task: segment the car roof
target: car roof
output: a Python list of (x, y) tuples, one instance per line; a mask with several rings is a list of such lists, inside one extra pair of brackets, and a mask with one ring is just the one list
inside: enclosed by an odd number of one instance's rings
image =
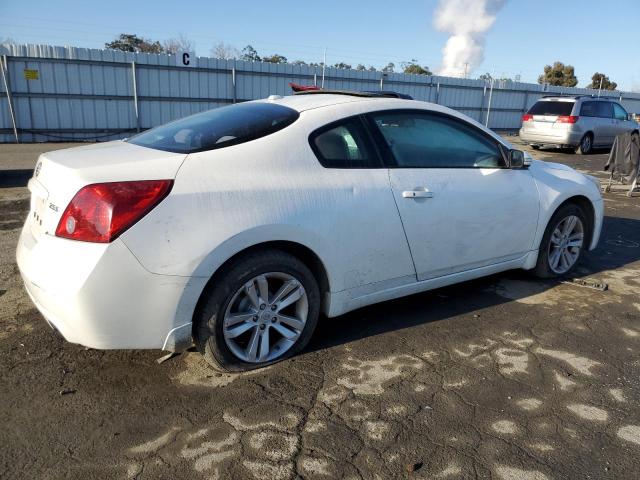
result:
[(538, 99), (538, 101), (564, 101), (573, 102), (581, 100), (594, 101), (613, 101), (612, 99), (603, 97), (598, 97), (591, 95), (576, 95), (572, 96), (562, 95), (547, 95)]
[(355, 96), (339, 94), (328, 94), (302, 95), (293, 95), (285, 96), (273, 95), (266, 99), (255, 100), (255, 102), (263, 102), (276, 104), (291, 108), (299, 112), (319, 108), (348, 103), (367, 101), (371, 101), (372, 97)]
[(453, 109), (438, 104), (417, 100), (411, 100), (386, 96), (367, 96), (328, 93), (323, 94), (280, 96), (273, 95), (267, 99), (255, 100), (251, 102), (272, 103), (288, 107), (300, 112), (328, 107), (339, 107), (340, 113), (334, 120), (346, 117), (350, 115), (363, 113), (368, 111), (399, 110), (419, 110), (444, 114), (460, 119), (475, 126), (492, 137), (499, 143), (509, 148), (513, 148), (510, 143), (477, 121)]

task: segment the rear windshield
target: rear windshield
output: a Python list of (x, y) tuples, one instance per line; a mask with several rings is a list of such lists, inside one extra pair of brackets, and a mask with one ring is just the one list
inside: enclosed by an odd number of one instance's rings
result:
[(537, 101), (531, 108), (528, 113), (532, 115), (566, 116), (570, 115), (575, 103), (574, 102), (558, 101)]
[(279, 105), (267, 103), (241, 103), (211, 110), (184, 118), (146, 131), (129, 139), (130, 143), (155, 149), (179, 153), (190, 153), (221, 148), (246, 142), (268, 135), (284, 128), (294, 122), (299, 116), (298, 111)]

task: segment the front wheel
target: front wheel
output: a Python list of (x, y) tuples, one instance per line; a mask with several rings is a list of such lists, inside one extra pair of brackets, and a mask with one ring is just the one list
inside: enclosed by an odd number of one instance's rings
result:
[(574, 204), (567, 204), (559, 209), (552, 217), (548, 224), (541, 242), (536, 266), (533, 273), (540, 278), (550, 278), (568, 275), (574, 270), (584, 250), (588, 236), (586, 216), (581, 208)]
[(219, 370), (228, 371), (244, 371), (266, 366), (291, 356), (303, 349), (310, 339), (318, 320), (320, 308), (320, 296), (318, 284), (308, 267), (297, 258), (278, 249), (253, 252), (234, 261), (215, 277), (204, 294), (204, 300), (194, 319), (194, 336), (198, 348), (210, 365)]

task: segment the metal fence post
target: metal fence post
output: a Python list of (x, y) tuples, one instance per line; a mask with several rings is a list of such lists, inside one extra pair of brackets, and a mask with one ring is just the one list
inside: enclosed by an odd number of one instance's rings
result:
[(495, 79), (491, 78), (490, 89), (488, 103), (486, 118), (485, 125), (488, 129), (491, 108), (492, 96), (494, 80)]
[(439, 104), (440, 86), (440, 82), (438, 82), (436, 88), (436, 94), (435, 103), (438, 104)]
[(486, 79), (484, 82), (483, 90), (483, 94), (481, 100), (480, 111), (478, 119), (479, 119), (479, 122), (482, 122), (482, 118), (484, 113), (485, 105), (486, 92), (487, 88), (486, 83)]
[[(232, 77), (232, 102), (235, 104), (237, 100), (236, 79), (236, 69), (234, 64), (234, 67), (232, 67), (232, 73), (231, 71)], [(234, 63), (235, 64), (235, 60)]]
[(139, 110), (137, 90), (136, 70), (136, 66), (135, 61), (131, 61), (132, 75), (133, 97), (134, 104), (134, 108), (136, 124), (136, 131), (140, 133), (140, 125)]
[(11, 93), (10, 85), (10, 81), (8, 78), (8, 70), (7, 55), (3, 55), (0, 59), (0, 69), (2, 76), (6, 92), (8, 107), (11, 119), (16, 143), (20, 143), (17, 128)]
[(384, 80), (385, 74), (383, 73), (380, 78), (380, 90), (382, 91), (384, 88)]

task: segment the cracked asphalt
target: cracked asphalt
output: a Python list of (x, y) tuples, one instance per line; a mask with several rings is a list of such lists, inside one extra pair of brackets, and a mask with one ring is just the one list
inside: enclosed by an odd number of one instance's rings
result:
[[(640, 470), (640, 198), (628, 198), (619, 187), (605, 195), (606, 215), (600, 247), (584, 259), (576, 276), (608, 283), (610, 289), (604, 292), (555, 281), (540, 281), (515, 271), (364, 308), (335, 319), (322, 319), (312, 342), (303, 354), (269, 368), (246, 374), (224, 375), (210, 370), (196, 352), (187, 352), (157, 365), (161, 351), (97, 351), (64, 342), (45, 323), (24, 292), (14, 258), (19, 230), (28, 210), (28, 193), (17, 178), (0, 172), (0, 236), (0, 478), (17, 479), (161, 479), (238, 478), (242, 479), (331, 478), (370, 479), (636, 479)], [(605, 153), (579, 157), (563, 150), (535, 151), (537, 158), (565, 163), (604, 179)], [(0, 146), (0, 165), (9, 166), (18, 151), (21, 169), (29, 169), (39, 152), (57, 145)]]

